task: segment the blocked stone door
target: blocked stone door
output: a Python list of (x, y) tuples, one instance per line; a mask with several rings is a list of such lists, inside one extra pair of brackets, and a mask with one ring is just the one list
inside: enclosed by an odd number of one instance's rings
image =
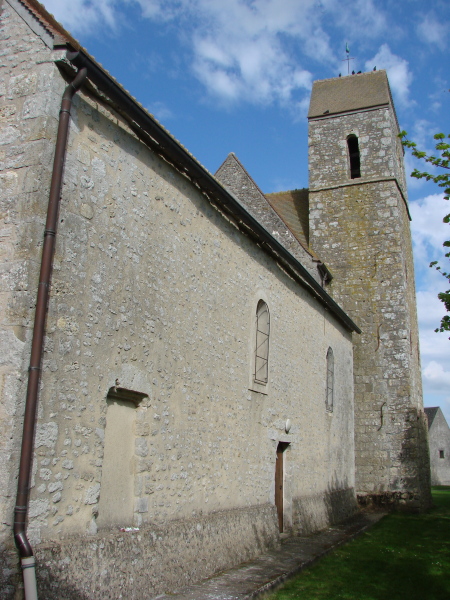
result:
[(289, 444), (284, 442), (279, 442), (277, 448), (276, 455), (275, 478), (275, 503), (277, 510), (279, 529), (280, 533), (283, 532), (284, 524), (284, 453)]
[(97, 523), (97, 527), (109, 527), (119, 525), (123, 527), (133, 525), (134, 505), (135, 496), (134, 491), (135, 425), (137, 407), (142, 400), (149, 396), (145, 393), (114, 386), (109, 389), (106, 399), (107, 404), (102, 471)]
[(108, 400), (104, 446), (104, 455), (102, 469), (101, 486), (97, 522), (98, 527), (109, 527), (114, 525), (127, 526), (133, 525), (134, 494), (134, 476), (133, 472), (135, 407), (128, 402), (113, 400)]

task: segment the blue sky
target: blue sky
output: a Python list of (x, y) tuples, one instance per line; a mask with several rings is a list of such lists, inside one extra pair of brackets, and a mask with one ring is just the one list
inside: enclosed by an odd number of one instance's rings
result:
[[(422, 149), (432, 151), (434, 132), (450, 133), (450, 79), (449, 75), (450, 3), (446, 0), (353, 0), (44, 0), (44, 5), (121, 84), (160, 120), (183, 145), (211, 172), (215, 172), (230, 151), (235, 152), (263, 191), (270, 192), (308, 186), (307, 159), (307, 112), (312, 81), (347, 73), (345, 46), (349, 44), (352, 70), (387, 69), (400, 125)], [(412, 218), (425, 406), (441, 406), (450, 425), (450, 342), (447, 335), (434, 333), (444, 309), (436, 294), (445, 288), (446, 281), (428, 266), (429, 262), (443, 257), (442, 241), (450, 238), (450, 226), (441, 222), (450, 209), (435, 185), (408, 178)], [(406, 169), (409, 174), (415, 165), (411, 156), (406, 157)]]

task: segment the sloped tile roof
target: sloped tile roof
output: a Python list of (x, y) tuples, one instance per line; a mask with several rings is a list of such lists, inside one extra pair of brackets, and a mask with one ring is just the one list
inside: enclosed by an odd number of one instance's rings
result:
[(315, 81), (313, 85), (308, 116), (309, 118), (368, 108), (383, 105), (388, 105), (391, 101), (390, 91), (387, 76), (385, 70), (381, 70), (335, 78)]
[(272, 207), (288, 227), (295, 237), (305, 246), (309, 246), (309, 196), (307, 188), (288, 191), (266, 194), (266, 198)]

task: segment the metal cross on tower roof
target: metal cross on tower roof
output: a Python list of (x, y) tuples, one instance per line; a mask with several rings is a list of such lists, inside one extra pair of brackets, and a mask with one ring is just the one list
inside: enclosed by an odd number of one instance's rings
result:
[(348, 43), (346, 43), (346, 48), (345, 50), (347, 55), (346, 59), (343, 59), (342, 62), (343, 62), (347, 61), (348, 65), (348, 76), (350, 73), (349, 67), (350, 63), (350, 60), (354, 60), (354, 57), (350, 57), (350, 51), (348, 45)]

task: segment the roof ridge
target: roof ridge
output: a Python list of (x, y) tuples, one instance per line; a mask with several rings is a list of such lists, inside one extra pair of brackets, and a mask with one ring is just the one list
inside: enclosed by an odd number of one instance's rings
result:
[(373, 74), (384, 73), (387, 78), (387, 73), (386, 69), (378, 69), (375, 71), (367, 71), (359, 73), (355, 73), (355, 75), (351, 74), (347, 75), (343, 75), (342, 77), (333, 77), (315, 80), (314, 81), (313, 83), (329, 81), (336, 80), (341, 80), (341, 82), (344, 78), (358, 76), (373, 76)]

